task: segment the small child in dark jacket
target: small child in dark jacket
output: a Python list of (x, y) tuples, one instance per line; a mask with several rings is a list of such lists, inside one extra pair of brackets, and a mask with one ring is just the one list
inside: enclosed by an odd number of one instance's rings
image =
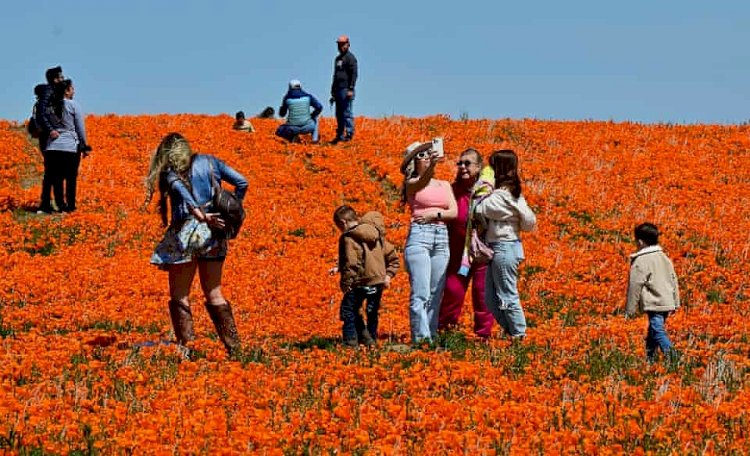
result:
[(642, 223), (635, 228), (635, 237), (639, 250), (630, 256), (631, 262), (627, 295), (626, 316), (631, 317), (638, 311), (647, 313), (649, 323), (646, 340), (646, 353), (649, 361), (654, 361), (658, 348), (666, 355), (670, 355), (672, 351), (672, 344), (665, 329), (666, 319), (680, 307), (680, 301), (678, 283), (673, 265), (658, 243), (659, 232), (657, 227), (650, 223)]
[[(344, 294), (340, 308), (340, 318), (343, 323), (343, 341), (346, 346), (357, 347), (360, 342), (366, 345), (375, 345), (377, 339), (378, 315), (383, 288), (389, 288), (391, 280), (399, 270), (399, 257), (393, 246), (385, 238), (385, 227), (383, 216), (377, 212), (369, 212), (360, 218), (351, 206), (345, 205), (336, 209), (333, 216), (334, 223), (342, 233), (339, 239), (339, 251), (338, 266), (332, 269), (331, 273), (340, 272), (340, 287)], [(367, 318), (366, 325), (360, 313), (360, 309), (364, 300), (368, 301), (365, 310)]]

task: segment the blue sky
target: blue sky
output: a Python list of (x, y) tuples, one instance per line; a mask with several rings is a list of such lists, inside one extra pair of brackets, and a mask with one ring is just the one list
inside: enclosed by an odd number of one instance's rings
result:
[(243, 110), (252, 115), (268, 105), (278, 107), (289, 79), (296, 78), (327, 107), (336, 36), (348, 33), (361, 68), (354, 114), (378, 117), (396, 114), (419, 116), (442, 113), (457, 117), (464, 113), (474, 118), (603, 119), (687, 123), (738, 123), (750, 120), (750, 2), (664, 1), (407, 1), (202, 1), (89, 0), (67, 1), (4, 2), (0, 19), (0, 42), (4, 42), (0, 79), (5, 87), (0, 98), (0, 119), (20, 120), (28, 116), (33, 100), (32, 86), (43, 81), (44, 69), (60, 63), (76, 85), (76, 96), (86, 112), (127, 114), (184, 112), (216, 114)]

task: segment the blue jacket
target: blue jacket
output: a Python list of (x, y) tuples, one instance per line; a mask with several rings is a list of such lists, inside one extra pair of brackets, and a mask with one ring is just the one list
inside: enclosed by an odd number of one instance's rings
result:
[[(281, 105), (279, 109), (279, 116), (284, 117), (289, 113), (286, 124), (297, 126), (302, 126), (306, 124), (312, 119), (317, 119), (323, 109), (322, 104), (312, 95), (301, 89), (289, 89), (287, 93), (284, 97)], [(313, 109), (313, 113), (309, 113), (311, 105)]]
[(212, 169), (215, 182), (220, 185), (222, 181), (227, 181), (235, 187), (234, 192), (238, 199), (243, 200), (248, 187), (248, 183), (245, 177), (219, 159), (211, 155), (198, 154), (193, 157), (190, 172), (190, 184), (192, 188), (192, 192), (176, 172), (170, 170), (163, 174), (161, 185), (167, 187), (170, 200), (172, 224), (178, 223), (186, 219), (191, 213), (191, 208), (204, 207), (205, 212), (212, 212), (213, 208), (209, 204), (213, 197), (211, 174)]

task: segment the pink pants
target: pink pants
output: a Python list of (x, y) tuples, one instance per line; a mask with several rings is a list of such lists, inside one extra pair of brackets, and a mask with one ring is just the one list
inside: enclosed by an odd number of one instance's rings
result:
[(494, 320), (493, 315), (489, 312), (485, 303), (485, 277), (488, 265), (473, 265), (468, 277), (461, 276), (452, 268), (448, 269), (439, 315), (439, 328), (441, 329), (458, 324), (462, 310), (465, 297), (471, 278), (472, 284), (472, 301), (474, 313), (474, 331), (476, 335), (485, 338), (490, 337)]

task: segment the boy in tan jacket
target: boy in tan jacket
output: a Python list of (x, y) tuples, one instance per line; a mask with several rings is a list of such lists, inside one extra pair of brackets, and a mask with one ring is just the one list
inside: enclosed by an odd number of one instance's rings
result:
[(678, 284), (673, 265), (658, 243), (659, 232), (656, 226), (650, 223), (642, 223), (635, 228), (635, 235), (639, 250), (630, 256), (631, 262), (627, 295), (626, 316), (631, 317), (635, 315), (637, 311), (645, 312), (648, 316), (649, 324), (646, 339), (646, 352), (649, 361), (654, 361), (658, 347), (666, 357), (672, 350), (672, 345), (665, 329), (665, 324), (668, 316), (676, 311), (680, 304)]
[[(340, 286), (344, 294), (340, 309), (340, 318), (343, 323), (343, 339), (346, 346), (357, 347), (360, 342), (366, 345), (375, 345), (377, 339), (378, 313), (383, 289), (388, 288), (399, 267), (398, 255), (393, 246), (385, 238), (385, 227), (383, 217), (379, 212), (369, 212), (359, 218), (352, 207), (345, 205), (336, 209), (333, 216), (334, 223), (342, 233), (339, 239), (339, 252), (338, 267), (331, 270), (340, 272)], [(367, 321), (366, 325), (360, 313), (360, 308), (365, 299), (367, 303), (365, 310)]]

